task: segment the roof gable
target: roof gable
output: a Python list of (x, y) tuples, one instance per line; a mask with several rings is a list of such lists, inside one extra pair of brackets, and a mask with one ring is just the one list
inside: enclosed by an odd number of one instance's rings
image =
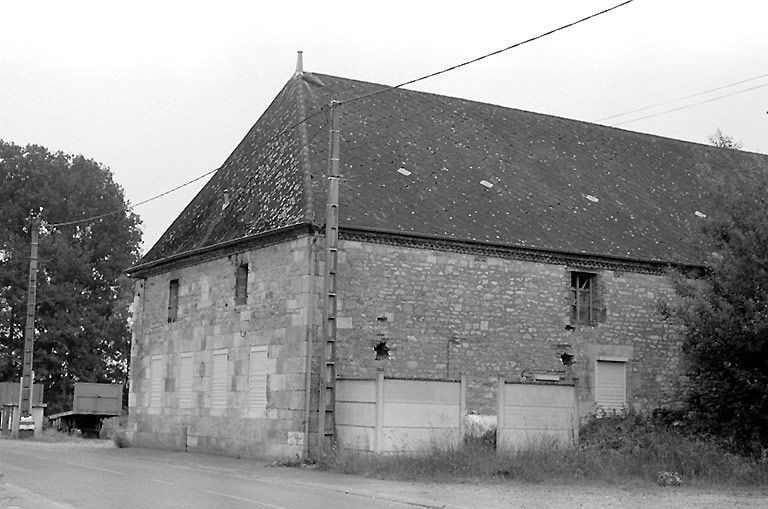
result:
[(301, 113), (299, 91), (300, 81), (293, 79), (287, 83), (264, 113), (211, 179), (193, 199), (152, 248), (142, 259), (141, 263), (159, 260), (184, 253), (304, 222), (309, 208), (305, 179), (307, 175), (303, 153), (305, 146), (302, 140), (303, 126), (296, 126)]
[[(716, 148), (466, 100), (394, 88), (341, 106), (341, 178), (339, 227), (403, 233), (490, 244), (645, 260), (697, 264), (702, 260), (697, 245), (689, 235), (700, 221), (695, 212), (707, 213), (707, 195), (715, 178), (746, 166), (768, 168), (767, 156)], [(343, 100), (381, 90), (385, 86), (319, 74), (304, 73), (291, 79), (227, 161), (142, 261), (147, 262), (236, 239), (307, 222), (322, 225), (324, 218), (328, 137), (326, 106), (332, 100)], [(231, 193), (231, 204), (222, 211), (220, 198), (225, 187)]]

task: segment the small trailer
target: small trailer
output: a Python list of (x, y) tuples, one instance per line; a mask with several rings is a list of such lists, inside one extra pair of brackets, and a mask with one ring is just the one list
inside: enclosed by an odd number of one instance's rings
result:
[(49, 422), (53, 428), (60, 431), (73, 432), (77, 430), (85, 437), (98, 438), (104, 418), (119, 416), (122, 409), (123, 384), (85, 383), (77, 382), (74, 386), (74, 394), (72, 410), (59, 413), (48, 416)]

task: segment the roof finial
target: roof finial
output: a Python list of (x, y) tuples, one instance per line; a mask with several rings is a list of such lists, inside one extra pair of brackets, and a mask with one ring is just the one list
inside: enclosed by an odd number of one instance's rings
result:
[(297, 75), (303, 74), (303, 51), (299, 50), (297, 53), (297, 57), (296, 72)]

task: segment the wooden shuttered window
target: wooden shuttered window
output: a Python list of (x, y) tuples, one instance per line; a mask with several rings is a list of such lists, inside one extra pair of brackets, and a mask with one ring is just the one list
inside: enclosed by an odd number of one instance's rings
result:
[(149, 405), (150, 411), (159, 411), (161, 407), (164, 382), (164, 368), (162, 355), (151, 356), (150, 367), (150, 386)]
[(218, 350), (213, 353), (212, 377), (211, 388), (211, 409), (224, 410), (227, 405), (227, 389), (228, 367), (228, 350)]
[(595, 325), (606, 320), (606, 313), (600, 280), (597, 274), (585, 272), (570, 272), (570, 281), (571, 303), (570, 318), (572, 324)]
[(626, 407), (626, 367), (627, 363), (622, 361), (615, 361), (599, 360), (596, 362), (595, 385), (595, 403), (598, 408), (608, 411), (620, 411)]
[(592, 289), (592, 275), (587, 273), (571, 272), (571, 291), (572, 295), (571, 314), (571, 320), (575, 323), (592, 323), (592, 302), (593, 298)]
[(266, 345), (265, 346), (252, 347), (250, 352), (249, 369), (248, 398), (248, 417), (265, 417), (267, 404), (267, 389), (268, 353)]
[(180, 371), (179, 394), (179, 408), (192, 408), (193, 404), (193, 384), (194, 378), (193, 361), (193, 357), (192, 353), (186, 353), (181, 355), (180, 360)]

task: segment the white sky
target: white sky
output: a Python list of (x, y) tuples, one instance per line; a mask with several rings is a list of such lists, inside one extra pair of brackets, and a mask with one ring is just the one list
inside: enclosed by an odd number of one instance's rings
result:
[[(32, 143), (92, 158), (109, 166), (134, 204), (220, 166), (294, 72), (297, 50), (303, 50), (305, 70), (386, 84), (397, 84), (507, 46), (619, 3), (619, 0), (453, 1), (247, 1), (173, 2), (43, 1), (0, 0), (0, 138), (22, 145)], [(417, 89), (581, 120), (591, 121), (768, 74), (768, 4), (758, 0), (636, 0), (625, 7), (543, 39), (413, 86)], [(703, 143), (718, 128), (742, 142), (745, 150), (768, 153), (768, 76), (708, 94), (604, 122), (610, 124), (730, 94), (736, 95), (638, 121), (622, 124), (622, 128)], [(203, 181), (136, 209), (143, 221), (147, 251), (202, 186)]]

